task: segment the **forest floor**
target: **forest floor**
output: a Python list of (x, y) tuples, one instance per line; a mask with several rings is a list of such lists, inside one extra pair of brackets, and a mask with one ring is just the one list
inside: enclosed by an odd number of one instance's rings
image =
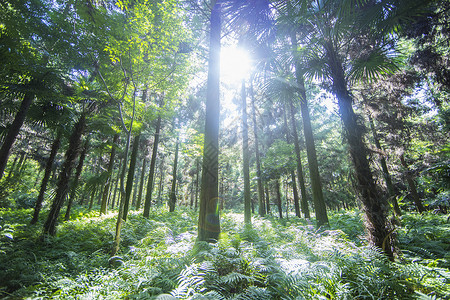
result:
[(112, 213), (99, 217), (97, 212), (78, 209), (74, 211), (69, 222), (61, 222), (56, 237), (41, 238), (42, 223), (29, 225), (33, 210), (0, 210), (0, 298), (9, 299), (450, 299), (450, 228), (449, 215), (407, 213), (400, 220), (401, 226), (396, 229), (400, 252), (395, 262), (391, 262), (377, 251), (368, 247), (365, 240), (362, 214), (358, 211), (330, 212), (330, 227), (317, 230), (312, 222), (297, 218), (253, 217), (253, 229), (243, 229), (243, 215), (228, 211), (221, 215), (222, 234), (219, 242), (213, 245), (195, 243), (197, 213), (181, 208), (176, 212), (170, 213), (154, 208), (149, 219), (143, 218), (141, 212), (131, 212), (122, 230), (121, 252), (112, 259), (109, 254), (112, 247), (117, 213)]

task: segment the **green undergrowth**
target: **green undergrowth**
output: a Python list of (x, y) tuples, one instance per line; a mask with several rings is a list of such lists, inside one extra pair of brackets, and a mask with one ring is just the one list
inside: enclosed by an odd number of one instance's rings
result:
[(142, 217), (142, 213), (131, 212), (122, 232), (121, 250), (114, 258), (109, 255), (113, 242), (116, 214), (112, 213), (99, 217), (97, 212), (75, 210), (70, 222), (61, 222), (56, 237), (41, 239), (42, 224), (29, 225), (32, 210), (0, 210), (0, 297), (7, 299), (450, 299), (450, 274), (449, 270), (450, 232), (448, 216), (428, 214), (407, 214), (399, 221), (403, 225), (396, 230), (399, 242), (400, 256), (392, 263), (378, 251), (367, 246), (365, 241), (362, 213), (355, 211), (330, 213), (330, 227), (317, 229), (312, 221), (292, 218), (280, 220), (271, 216), (262, 218), (253, 217), (253, 228), (243, 228), (243, 214), (226, 212), (221, 215), (222, 234), (217, 244), (195, 243), (197, 213), (181, 209), (172, 214), (155, 208), (148, 219)]

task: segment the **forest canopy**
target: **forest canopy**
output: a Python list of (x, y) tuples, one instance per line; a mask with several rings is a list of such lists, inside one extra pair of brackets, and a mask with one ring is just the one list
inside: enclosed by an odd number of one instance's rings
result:
[[(187, 0), (0, 0), (0, 266), (0, 296), (8, 298), (185, 299), (449, 299), (450, 126), (450, 2), (443, 0), (213, 0), (209, 1)], [(359, 278), (353, 265), (365, 271)]]

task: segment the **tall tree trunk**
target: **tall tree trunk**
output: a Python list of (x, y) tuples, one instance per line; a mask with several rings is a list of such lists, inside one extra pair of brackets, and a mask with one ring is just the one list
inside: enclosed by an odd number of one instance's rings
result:
[(218, 202), (218, 166), (219, 144), (220, 93), (219, 89), (220, 83), (220, 65), (221, 11), (221, 0), (217, 0), (212, 8), (210, 19), (210, 39), (208, 69), (205, 131), (204, 142), (204, 147), (202, 171), (202, 179), (200, 197), (200, 202), (198, 226), (198, 241), (214, 242), (218, 240), (220, 232), (220, 223)]
[(20, 107), (14, 119), (12, 124), (10, 126), (5, 138), (4, 139), (2, 147), (0, 149), (0, 179), (2, 178), (6, 167), (11, 148), (23, 124), (27, 114), (29, 108), (34, 98), (34, 94), (27, 92), (25, 94)]
[(269, 183), (266, 183), (266, 185), (264, 189), (265, 191), (266, 207), (266, 213), (269, 214), (270, 214), (270, 199), (269, 190), (267, 184)]
[(147, 188), (144, 206), (143, 216), (146, 218), (149, 218), (150, 207), (151, 205), (152, 197), (154, 182), (154, 177), (157, 155), (159, 142), (161, 123), (161, 117), (159, 114), (157, 121), (155, 131), (153, 147), (149, 173), (147, 184)]
[(44, 175), (40, 188), (40, 190), (35, 206), (33, 217), (30, 224), (36, 224), (37, 222), (44, 198), (45, 193), (50, 177), (52, 169), (53, 164), (55, 160), (58, 150), (61, 144), (61, 132), (59, 132), (51, 147), (51, 152), (46, 164)]
[[(291, 172), (291, 176), (293, 183), (293, 189), (294, 203), (295, 213), (298, 218), (301, 218), (300, 210), (299, 197), (297, 189), (295, 172), (293, 171)], [(286, 138), (287, 143), (290, 144), (290, 137), (288, 124), (287, 119), (287, 113), (285, 108), (283, 113), (284, 119), (285, 130)]]
[[(383, 175), (386, 182), (386, 184), (388, 191), (389, 197), (391, 200), (393, 207), (394, 212), (397, 216), (401, 216), (401, 211), (397, 201), (396, 195), (389, 171), (388, 169), (386, 160), (384, 156), (380, 154), (380, 163), (382, 167)], [(383, 150), (379, 141), (378, 134), (377, 134), (374, 122), (372, 118), (369, 113), (369, 121), (372, 133), (376, 147), (381, 151), (383, 151)]]
[(327, 55), (331, 74), (333, 81), (333, 89), (338, 101), (340, 116), (344, 126), (344, 131), (349, 145), (349, 149), (355, 170), (359, 190), (366, 217), (366, 226), (369, 242), (373, 245), (383, 250), (389, 258), (393, 257), (391, 246), (391, 233), (388, 228), (387, 213), (387, 203), (376, 185), (370, 168), (367, 149), (363, 141), (363, 125), (358, 122), (357, 116), (353, 110), (353, 98), (347, 87), (344, 71), (333, 46), (329, 42), (326, 46)]
[(179, 137), (177, 137), (176, 142), (175, 153), (173, 169), (171, 190), (169, 198), (169, 212), (174, 212), (177, 198), (176, 188), (177, 184), (177, 170), (178, 162), (179, 142)]
[(100, 211), (100, 215), (105, 214), (106, 214), (107, 210), (107, 203), (108, 197), (110, 193), (110, 189), (112, 178), (112, 174), (113, 170), (117, 144), (119, 138), (119, 134), (116, 133), (113, 138), (113, 141), (111, 149), (110, 158), (107, 169), (108, 175), (103, 191)]
[(282, 213), (282, 204), (281, 195), (279, 179), (280, 181), (279, 177), (275, 182), (275, 188), (277, 200), (277, 205), (279, 214), (279, 218), (281, 219), (283, 218)]
[(195, 190), (195, 203), (194, 207), (195, 211), (197, 211), (198, 205), (198, 197), (199, 185), (199, 181), (200, 167), (199, 158), (197, 158), (196, 161), (197, 168), (196, 169), (196, 173)]
[(300, 149), (300, 145), (297, 131), (297, 127), (295, 117), (295, 112), (293, 104), (291, 99), (289, 99), (289, 107), (293, 137), (294, 144), (297, 163), (296, 168), (297, 166), (297, 176), (300, 188), (302, 200), (301, 198), (301, 208), (306, 219), (310, 219), (310, 214), (308, 205), (308, 201), (305, 184), (303, 174), (303, 169), (301, 160)]
[(300, 95), (301, 96), (300, 107), (303, 123), (303, 128), (305, 140), (308, 163), (312, 191), (316, 218), (318, 227), (329, 223), (328, 219), (325, 201), (324, 199), (319, 171), (316, 151), (310, 118), (308, 104), (306, 98), (306, 92), (304, 88), (303, 77), (297, 77), (297, 85), (301, 84)]
[(241, 91), (242, 119), (242, 125), (243, 147), (242, 151), (243, 155), (243, 165), (244, 187), (244, 223), (247, 225), (251, 225), (251, 201), (250, 182), (249, 159), (248, 130), (247, 111), (246, 90), (245, 85), (245, 81), (243, 78), (242, 83)]
[(163, 172), (164, 163), (164, 159), (162, 159), (160, 165), (159, 169), (160, 177), (158, 190), (157, 203), (161, 203), (162, 202), (161, 197), (162, 192), (163, 194), (164, 188), (164, 184), (163, 186), (164, 180), (164, 176), (165, 172)]
[(141, 175), (139, 186), (139, 190), (136, 205), (136, 210), (139, 210), (141, 205), (142, 199), (143, 189), (145, 178), (146, 169), (147, 157), (145, 156), (142, 164)]
[(68, 221), (70, 217), (70, 213), (73, 202), (75, 197), (76, 191), (78, 187), (79, 179), (83, 168), (84, 160), (86, 156), (89, 145), (89, 139), (86, 139), (85, 143), (84, 144), (82, 152), (81, 152), (78, 165), (77, 165), (75, 177), (71, 187), (71, 192), (69, 196), (69, 200), (66, 211), (65, 216), (65, 221)]
[(118, 168), (117, 169), (117, 174), (115, 182), (114, 192), (112, 201), (111, 205), (111, 209), (114, 209), (115, 207), (117, 191), (119, 190), (120, 173), (121, 173), (123, 159), (120, 159)]
[(138, 153), (139, 146), (140, 134), (135, 137), (132, 148), (132, 152), (130, 160), (130, 164), (128, 172), (126, 186), (124, 203), (123, 220), (126, 222), (130, 204), (130, 199), (134, 181), (134, 177), (137, 157)]
[(83, 113), (77, 123), (75, 124), (73, 132), (69, 140), (69, 146), (67, 150), (66, 155), (65, 161), (60, 174), (56, 192), (49, 214), (46, 221), (44, 225), (43, 232), (44, 235), (55, 235), (57, 222), (61, 207), (62, 207), (68, 192), (69, 186), (69, 182), (75, 160), (76, 160), (80, 146), (81, 139), (85, 126), (86, 119), (84, 113)]
[(254, 141), (255, 147), (256, 168), (257, 170), (257, 182), (258, 196), (259, 210), (258, 212), (260, 216), (264, 216), (266, 213), (264, 193), (264, 190), (261, 175), (261, 167), (260, 156), (259, 145), (258, 128), (256, 120), (256, 110), (254, 92), (252, 83), (250, 83), (250, 93), (252, 109), (252, 118), (254, 135), (255, 143)]
[(405, 169), (405, 176), (407, 180), (408, 185), (410, 188), (410, 192), (418, 212), (421, 213), (425, 212), (426, 210), (424, 207), (417, 191), (416, 185), (406, 162), (404, 158), (403, 153), (400, 157), (401, 163), (402, 165)]

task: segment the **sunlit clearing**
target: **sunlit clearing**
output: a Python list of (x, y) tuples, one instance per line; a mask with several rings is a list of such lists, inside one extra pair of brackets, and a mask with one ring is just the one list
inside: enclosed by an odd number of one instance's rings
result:
[(221, 81), (227, 84), (236, 85), (240, 84), (241, 80), (249, 75), (252, 65), (251, 58), (249, 54), (245, 49), (234, 46), (230, 46), (221, 48)]

